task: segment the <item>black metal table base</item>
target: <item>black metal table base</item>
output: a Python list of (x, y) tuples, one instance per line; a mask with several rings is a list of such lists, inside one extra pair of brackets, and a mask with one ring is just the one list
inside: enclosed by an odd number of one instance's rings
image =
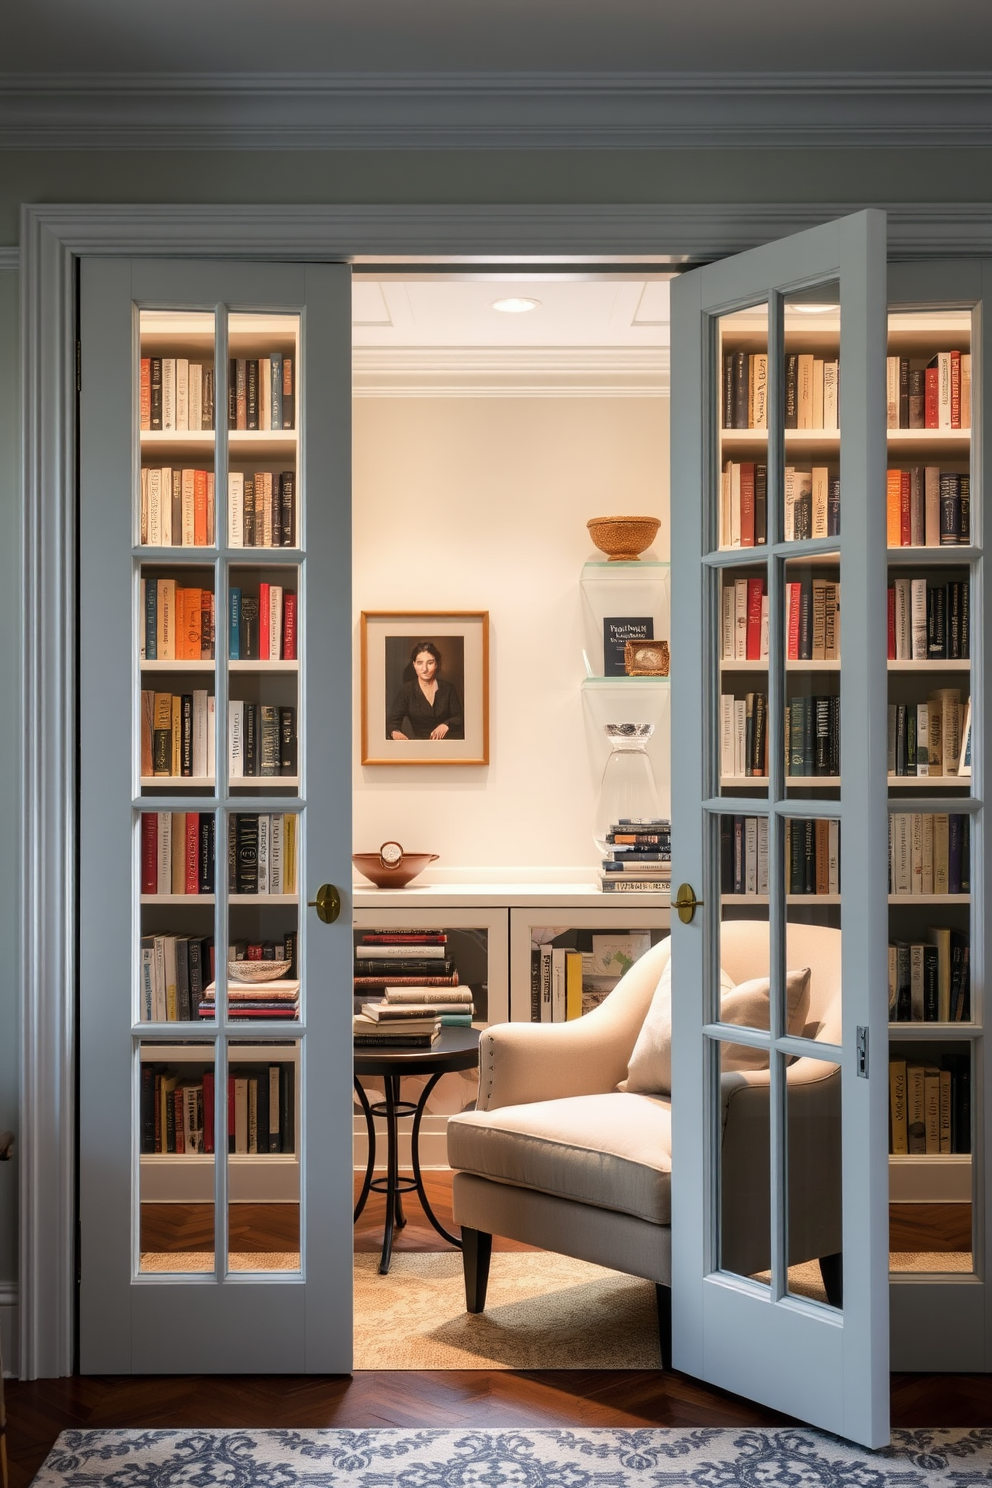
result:
[[(363, 1211), (370, 1192), (384, 1193), (387, 1198), (384, 1237), (378, 1273), (387, 1275), (391, 1261), (394, 1232), (406, 1225), (402, 1202), (402, 1194), (415, 1192), (428, 1221), (442, 1237), (458, 1249), (463, 1248), (461, 1239), (447, 1231), (434, 1214), (423, 1185), (419, 1155), (420, 1129), (427, 1101), (443, 1072), (437, 1072), (429, 1079), (416, 1103), (402, 1100), (400, 1096), (401, 1074), (384, 1074), (385, 1101), (370, 1104), (358, 1077), (354, 1079), (355, 1089), (365, 1117), (368, 1139), (368, 1157), (363, 1186), (354, 1211), (355, 1222)], [(398, 1155), (399, 1119), (413, 1115), (411, 1142), (413, 1177), (399, 1174)], [(385, 1178), (374, 1178), (376, 1147), (374, 1118), (377, 1114), (386, 1120), (387, 1169)]]

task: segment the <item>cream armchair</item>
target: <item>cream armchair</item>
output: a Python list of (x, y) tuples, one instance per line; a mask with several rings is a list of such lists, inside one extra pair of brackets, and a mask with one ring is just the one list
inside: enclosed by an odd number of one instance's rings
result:
[[(467, 1310), (484, 1310), (493, 1234), (649, 1279), (656, 1283), (663, 1365), (671, 1365), (671, 1099), (617, 1090), (671, 949), (667, 938), (634, 964), (599, 1008), (577, 1021), (561, 1024), (500, 1024), (483, 1033), (480, 1054), (480, 1091), (476, 1110), (453, 1117), (447, 1127), (448, 1160), (453, 1172), (453, 1213), (462, 1230)], [(829, 1300), (840, 1302), (839, 1070), (812, 1060), (799, 1060), (788, 1069), (790, 1152), (789, 1263), (819, 1258)], [(749, 1276), (769, 1265), (769, 1168), (768, 1071), (722, 1077), (724, 1120), (722, 1159), (722, 1263), (725, 1268)], [(810, 1004), (806, 1034), (840, 1042), (840, 931), (794, 924), (788, 931), (788, 967), (811, 967)], [(767, 922), (731, 921), (722, 926), (722, 964), (735, 983), (768, 974)]]

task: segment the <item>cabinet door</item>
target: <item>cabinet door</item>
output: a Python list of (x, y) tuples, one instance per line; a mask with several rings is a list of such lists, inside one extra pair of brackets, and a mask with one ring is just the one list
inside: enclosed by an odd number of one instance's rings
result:
[(868, 1446), (888, 1440), (887, 1123), (886, 997), (887, 919), (885, 468), (885, 218), (868, 211), (688, 274), (673, 283), (673, 885), (685, 881), (702, 903), (692, 919), (673, 921), (673, 1290), (675, 1367)]
[[(80, 1357), (83, 1373), (344, 1372), (351, 1367), (351, 1047), (348, 1006), (337, 990), (350, 979), (350, 275), (346, 267), (101, 261), (82, 264), (80, 471)], [(342, 886), (342, 918), (327, 924), (306, 908), (322, 881)]]

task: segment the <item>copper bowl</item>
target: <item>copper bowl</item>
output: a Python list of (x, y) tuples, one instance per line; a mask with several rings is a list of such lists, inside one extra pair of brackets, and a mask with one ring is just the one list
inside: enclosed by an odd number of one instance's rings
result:
[(640, 554), (649, 548), (660, 527), (660, 519), (646, 516), (614, 516), (590, 519), (586, 524), (594, 543), (612, 561), (639, 561)]
[(414, 853), (404, 852), (398, 863), (392, 866), (383, 863), (379, 852), (352, 854), (353, 865), (377, 887), (385, 889), (396, 889), (405, 887), (431, 863), (437, 860), (438, 855), (433, 853)]

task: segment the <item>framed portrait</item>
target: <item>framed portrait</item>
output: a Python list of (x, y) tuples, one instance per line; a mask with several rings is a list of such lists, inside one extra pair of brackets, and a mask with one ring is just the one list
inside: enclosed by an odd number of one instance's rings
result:
[(439, 766), (489, 764), (489, 612), (403, 612), (363, 611), (361, 617), (361, 746), (363, 765)]

